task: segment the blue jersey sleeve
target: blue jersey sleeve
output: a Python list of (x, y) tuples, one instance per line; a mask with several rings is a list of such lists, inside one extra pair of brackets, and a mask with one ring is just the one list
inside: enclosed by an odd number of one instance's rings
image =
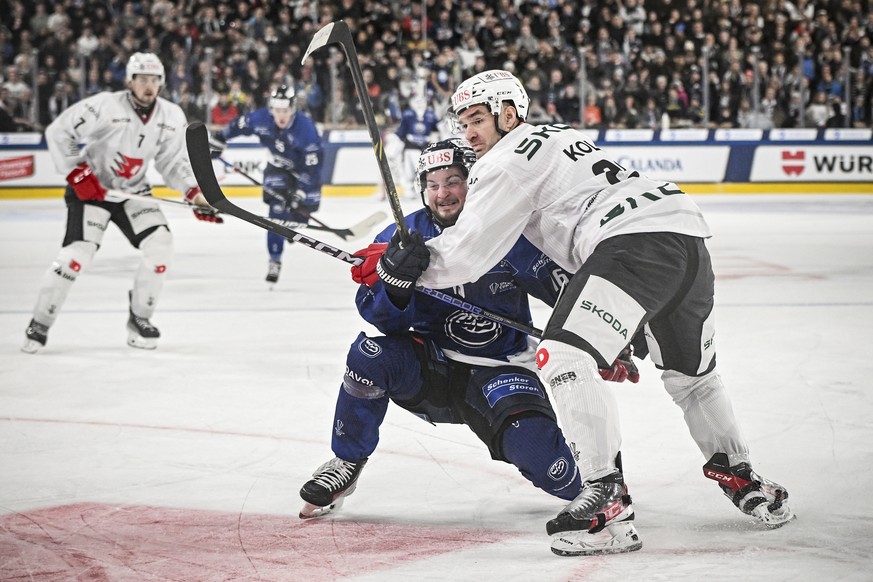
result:
[[(527, 349), (527, 334), (475, 315), (453, 303), (415, 292), (406, 309), (398, 309), (387, 296), (380, 281), (371, 288), (362, 285), (356, 296), (357, 307), (362, 317), (385, 334), (398, 334), (413, 330), (417, 335), (434, 340), (440, 348), (471, 356), (502, 360)], [(532, 325), (527, 288), (553, 303), (558, 291), (552, 283), (550, 268), (554, 265), (526, 240), (512, 249), (512, 261), (508, 257), (475, 282), (442, 291), (463, 301), (528, 325)], [(439, 235), (441, 231), (423, 209), (407, 217), (410, 229), (421, 233), (426, 240)], [(375, 242), (388, 242), (396, 229), (392, 224), (376, 237)]]
[(513, 274), (514, 280), (530, 295), (542, 301), (551, 307), (554, 307), (561, 290), (572, 275), (564, 270), (525, 238), (521, 237), (503, 261)]

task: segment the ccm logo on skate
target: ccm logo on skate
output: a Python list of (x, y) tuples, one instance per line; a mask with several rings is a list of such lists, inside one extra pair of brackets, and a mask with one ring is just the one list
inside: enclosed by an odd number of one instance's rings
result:
[(710, 478), (714, 480), (721, 481), (728, 483), (732, 481), (734, 477), (709, 470), (711, 471), (706, 471), (706, 477)]
[(541, 347), (536, 353), (536, 363), (538, 368), (542, 370), (542, 367), (548, 363), (549, 358), (549, 354), (547, 350)]

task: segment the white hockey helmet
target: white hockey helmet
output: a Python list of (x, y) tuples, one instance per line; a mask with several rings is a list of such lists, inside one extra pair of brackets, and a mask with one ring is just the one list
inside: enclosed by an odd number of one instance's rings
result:
[(154, 75), (158, 76), (161, 84), (164, 85), (165, 75), (164, 68), (159, 58), (155, 54), (151, 53), (138, 52), (131, 55), (126, 66), (126, 81), (132, 81), (135, 75), (139, 74)]
[(417, 189), (420, 193), (424, 207), (428, 206), (425, 192), (427, 180), (427, 174), (436, 170), (457, 166), (462, 169), (465, 179), (469, 176), (470, 171), (477, 158), (475, 152), (466, 140), (459, 138), (452, 138), (433, 143), (427, 146), (419, 156), (415, 180)]
[(514, 75), (504, 70), (489, 70), (475, 75), (462, 82), (452, 96), (448, 116), (456, 133), (460, 131), (458, 116), (464, 110), (474, 105), (486, 103), (494, 116), (500, 113), (504, 101), (511, 101), (515, 107), (520, 119), (524, 120), (527, 116), (530, 100), (522, 84)]

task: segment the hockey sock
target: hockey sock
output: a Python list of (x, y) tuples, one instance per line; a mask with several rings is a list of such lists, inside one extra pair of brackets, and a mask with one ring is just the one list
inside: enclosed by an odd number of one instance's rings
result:
[(550, 494), (569, 501), (573, 499), (579, 494), (582, 482), (571, 452), (560, 429), (554, 421), (544, 416), (537, 415), (522, 418), (509, 424), (503, 432), (502, 441), (503, 454), (532, 484)]
[(345, 388), (341, 386), (337, 400), (334, 419), (332, 439), (332, 450), (339, 458), (349, 461), (356, 461), (369, 457), (376, 448), (379, 438), (379, 428), (385, 416), (390, 400), (386, 394), (378, 398), (358, 398), (348, 393)]
[(134, 285), (131, 296), (131, 308), (134, 314), (140, 317), (148, 319), (152, 317), (166, 277), (166, 272), (170, 265), (173, 254), (173, 241), (172, 234), (164, 227), (160, 227), (141, 242), (139, 247), (142, 253), (142, 259), (134, 280)]
[(577, 463), (584, 479), (591, 480), (605, 476), (615, 471), (615, 458), (620, 449), (621, 441), (618, 406), (611, 388), (600, 376), (597, 365), (593, 357), (585, 351), (554, 340), (543, 340), (536, 355), (540, 366), (540, 379), (547, 388), (560, 425), (571, 449), (578, 454)]
[(716, 453), (727, 453), (730, 466), (749, 461), (749, 450), (733, 411), (731, 403), (720, 377), (715, 370), (700, 377), (693, 377), (670, 370), (663, 372), (662, 377), (665, 387), (675, 403), (682, 409), (686, 423), (693, 438), (706, 459), (710, 459)]
[(36, 321), (50, 327), (55, 321), (65, 301), (70, 289), (80, 273), (89, 265), (97, 249), (94, 243), (82, 241), (76, 241), (62, 248), (52, 265), (43, 275), (33, 316)]

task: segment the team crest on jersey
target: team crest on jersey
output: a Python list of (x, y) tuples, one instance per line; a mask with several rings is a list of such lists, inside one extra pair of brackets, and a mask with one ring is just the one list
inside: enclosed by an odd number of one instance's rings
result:
[(564, 457), (560, 457), (549, 467), (548, 474), (549, 478), (555, 481), (561, 480), (568, 472), (570, 464)]
[(502, 327), (497, 323), (459, 309), (446, 318), (445, 325), (446, 334), (457, 343), (464, 346), (474, 348), (481, 348), (493, 342), (499, 338), (502, 332)]
[(358, 344), (358, 348), (361, 353), (365, 356), (369, 358), (375, 358), (379, 356), (382, 352), (382, 350), (378, 343), (369, 338), (366, 338)]
[(115, 175), (126, 179), (130, 179), (137, 175), (143, 169), (144, 163), (143, 159), (129, 157), (119, 152), (114, 160), (114, 164), (113, 171)]

